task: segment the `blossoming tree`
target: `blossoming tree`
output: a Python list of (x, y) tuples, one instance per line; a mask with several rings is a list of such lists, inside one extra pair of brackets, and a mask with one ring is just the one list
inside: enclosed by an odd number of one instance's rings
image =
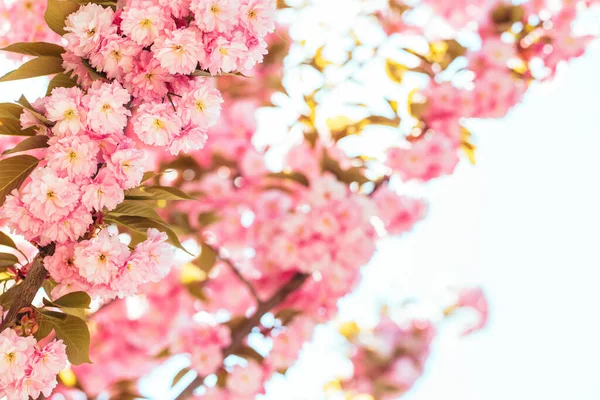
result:
[[(1, 255), (0, 397), (27, 399), (59, 393), (66, 397), (109, 395), (115, 399), (137, 398), (136, 381), (173, 356), (185, 354), (190, 363), (174, 379), (175, 397), (232, 400), (256, 398), (272, 375), (283, 374), (293, 365), (316, 325), (335, 319), (338, 300), (354, 289), (381, 236), (407, 233), (428, 211), (425, 200), (398, 193), (404, 182), (424, 183), (453, 172), (462, 151), (474, 163), (474, 151), (467, 119), (501, 117), (521, 99), (530, 82), (551, 78), (560, 62), (582, 54), (590, 37), (573, 30), (573, 22), (595, 2), (528, 1), (518, 5), (490, 0), (464, 3), (428, 0), (419, 2), (349, 2), (348, 21), (340, 27), (333, 16), (320, 13), (336, 30), (317, 23), (313, 30), (323, 33), (311, 41), (281, 25), (275, 30), (277, 10), (275, 0), (129, 0), (117, 3), (62, 0), (16, 2), (6, 8), (5, 52), (27, 61), (0, 82), (51, 75), (46, 97), (0, 104), (0, 134), (6, 135), (0, 167), (0, 215), (6, 230), (0, 234)], [(433, 320), (395, 321), (384, 313), (380, 325), (368, 334), (353, 326), (343, 331), (354, 348), (354, 376), (339, 381), (337, 388), (351, 396), (390, 399), (404, 393), (421, 374), (435, 330)], [(256, 131), (255, 110), (272, 102), (273, 111), (289, 115), (287, 130), (265, 141)], [(441, 306), (441, 315), (466, 306), (479, 311), (482, 327), (488, 310), (480, 290), (458, 292), (455, 302)], [(299, 5), (278, 3), (282, 21), (319, 14), (319, 1)], [(391, 132), (378, 149), (370, 151), (366, 143), (385, 130)], [(308, 77), (306, 86), (285, 83), (295, 76)], [(376, 41), (358, 29), (365, 25), (378, 32)], [(27, 16), (35, 29), (19, 28)], [(51, 30), (40, 28), (41, 14)]]

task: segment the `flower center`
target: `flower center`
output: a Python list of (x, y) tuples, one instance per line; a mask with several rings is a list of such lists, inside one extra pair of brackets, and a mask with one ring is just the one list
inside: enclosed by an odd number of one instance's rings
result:
[(256, 19), (257, 15), (257, 14), (256, 10), (250, 10), (248, 13), (248, 18), (251, 19)]
[(147, 18), (141, 21), (140, 22), (140, 26), (143, 28), (147, 28), (151, 26), (152, 25), (152, 21), (149, 19)]
[(175, 52), (183, 52), (184, 49), (182, 45), (180, 44), (175, 44), (177, 45), (173, 45), (172, 48)]
[(220, 47), (219, 50), (222, 55), (227, 56), (229, 53), (227, 48), (225, 47)]
[(217, 5), (213, 5), (210, 7), (210, 11), (214, 14), (217, 14), (221, 12), (221, 10), (219, 6)]
[(164, 129), (165, 125), (160, 119), (155, 119), (153, 123), (153, 126), (156, 128), (154, 129), (160, 130)]
[(54, 191), (50, 190), (47, 193), (47, 199), (51, 199), (56, 197), (56, 195)]
[(72, 149), (69, 153), (69, 160), (70, 162), (74, 162), (77, 158), (77, 155)]
[(106, 255), (102, 253), (101, 253), (98, 258), (99, 261), (103, 263), (105, 263), (107, 259)]
[(88, 38), (90, 38), (95, 35), (96, 31), (93, 27), (92, 29), (88, 30), (87, 34), (88, 36)]
[(196, 106), (200, 112), (203, 112), (205, 108), (205, 105), (203, 101), (202, 100), (198, 100), (196, 103)]
[(68, 120), (73, 119), (75, 116), (75, 111), (72, 109), (68, 109), (68, 110), (64, 112), (63, 117)]
[(106, 103), (102, 106), (102, 111), (106, 113), (107, 112), (111, 110), (112, 108), (110, 104)]
[(15, 358), (15, 355), (12, 351), (11, 353), (7, 353), (5, 356), (5, 359), (7, 363), (12, 364), (14, 362)]

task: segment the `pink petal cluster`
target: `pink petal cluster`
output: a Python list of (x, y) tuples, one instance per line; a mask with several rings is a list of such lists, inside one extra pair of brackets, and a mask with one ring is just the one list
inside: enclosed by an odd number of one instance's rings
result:
[(138, 244), (132, 252), (128, 246), (119, 241), (118, 237), (110, 233), (108, 229), (101, 230), (94, 238), (73, 244), (57, 246), (54, 255), (44, 258), (44, 264), (51, 276), (58, 284), (53, 291), (53, 297), (57, 297), (73, 291), (84, 291), (95, 297), (106, 298), (123, 297), (137, 293), (141, 285), (148, 282), (157, 282), (166, 276), (172, 263), (173, 250), (167, 242), (167, 235), (151, 227), (147, 233), (148, 239)]
[(49, 396), (57, 385), (56, 375), (67, 365), (66, 347), (61, 340), (54, 340), (40, 349), (37, 345), (37, 341), (31, 336), (21, 337), (12, 329), (5, 329), (0, 334), (0, 396), (9, 400), (27, 400), (31, 397), (37, 399), (40, 395)]
[(214, 373), (217, 369), (221, 367), (223, 360), (223, 349), (227, 347), (231, 342), (230, 330), (227, 326), (205, 323), (193, 323), (188, 326), (182, 328), (179, 340), (172, 348), (175, 352), (189, 354), (191, 362), (191, 366), (199, 375), (204, 376)]
[(399, 235), (411, 231), (416, 223), (425, 217), (428, 207), (426, 202), (422, 199), (418, 199), (399, 195), (388, 187), (388, 185), (384, 185), (376, 191), (373, 197), (378, 213), (379, 218), (381, 219), (388, 233), (392, 235)]

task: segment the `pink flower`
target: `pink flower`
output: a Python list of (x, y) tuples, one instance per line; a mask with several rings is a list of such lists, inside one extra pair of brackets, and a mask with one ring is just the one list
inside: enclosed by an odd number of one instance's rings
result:
[(122, 20), (121, 24), (121, 28), (124, 34), (129, 37), (138, 44), (145, 47), (151, 45), (155, 40), (169, 24), (170, 21), (164, 13), (162, 8), (149, 1), (145, 1), (135, 6), (126, 6), (121, 15)]
[(96, 133), (103, 135), (113, 133), (122, 132), (127, 123), (127, 118), (132, 113), (124, 107), (129, 101), (131, 97), (127, 91), (119, 83), (114, 81), (109, 84), (98, 81), (95, 81), (91, 88), (83, 99), (83, 103), (88, 107), (88, 126)]
[(86, 57), (100, 46), (101, 40), (117, 31), (117, 26), (113, 25), (114, 11), (109, 7), (105, 8), (98, 4), (91, 3), (81, 6), (78, 10), (67, 17), (65, 29), (68, 33), (63, 36), (67, 41), (67, 49), (80, 57)]
[(103, 229), (94, 239), (82, 241), (75, 245), (74, 256), (74, 261), (80, 274), (90, 282), (100, 284), (109, 283), (116, 277), (119, 270), (125, 263), (130, 253), (127, 245), (119, 241), (118, 237), (110, 234), (107, 229)]
[(36, 342), (33, 337), (20, 337), (14, 330), (9, 328), (0, 333), (0, 388), (5, 385), (22, 378), (25, 374), (25, 370), (28, 360), (33, 354)]
[(227, 388), (233, 393), (242, 396), (253, 397), (261, 392), (265, 378), (265, 375), (261, 366), (256, 361), (250, 360), (245, 367), (238, 365), (235, 366), (229, 375), (226, 384)]
[(275, 27), (276, 7), (276, 3), (270, 0), (242, 0), (242, 5), (240, 9), (241, 24), (248, 30), (257, 36), (261, 37), (270, 32), (274, 31)]
[(493, 67), (507, 68), (507, 63), (509, 59), (515, 56), (515, 44), (507, 43), (498, 38), (489, 38), (484, 41), (481, 50), (488, 64)]
[(27, 207), (34, 216), (45, 221), (54, 222), (59, 220), (66, 216), (73, 211), (79, 200), (79, 189), (77, 185), (71, 182), (66, 178), (60, 178), (53, 169), (46, 167), (34, 170), (30, 176), (31, 180), (22, 190), (22, 198)]
[(416, 222), (424, 218), (427, 211), (427, 204), (421, 199), (416, 199), (398, 195), (386, 185), (379, 188), (373, 197), (378, 211), (379, 216), (383, 222), (388, 233), (394, 235), (398, 235), (410, 231)]
[(191, 28), (179, 29), (171, 31), (165, 31), (163, 36), (158, 37), (151, 49), (155, 56), (160, 62), (161, 66), (167, 70), (172, 74), (180, 73), (181, 74), (190, 74), (195, 71), (200, 55), (200, 50), (199, 45), (200, 41), (199, 36), (197, 31)]
[(174, 155), (178, 155), (181, 151), (186, 154), (203, 148), (208, 138), (206, 129), (189, 124), (184, 126), (179, 136), (173, 139), (169, 147), (169, 152)]
[(6, 225), (29, 240), (35, 240), (40, 234), (44, 222), (32, 214), (24, 205), (20, 198), (18, 190), (14, 189), (6, 198), (5, 202), (0, 209), (0, 216)]
[(76, 240), (82, 236), (87, 232), (89, 227), (93, 222), (92, 216), (88, 211), (86, 207), (82, 205), (78, 205), (75, 210), (60, 220), (56, 221), (48, 222), (44, 225), (39, 242), (42, 245), (46, 245), (52, 242), (63, 243)]
[(237, 70), (240, 65), (244, 65), (238, 61), (245, 59), (244, 58), (248, 49), (243, 38), (235, 36), (232, 40), (222, 36), (219, 36), (211, 43), (206, 67), (212, 75), (231, 72)]
[(478, 320), (474, 325), (464, 331), (461, 335), (468, 335), (483, 328), (487, 324), (488, 318), (488, 305), (487, 300), (483, 291), (480, 287), (475, 287), (471, 288), (465, 288), (458, 293), (458, 299), (455, 306), (457, 308), (470, 308), (476, 312)]
[(387, 154), (388, 160), (388, 164), (393, 170), (398, 172), (406, 180), (415, 179), (427, 181), (445, 174), (452, 173), (458, 161), (456, 144), (443, 136), (437, 135), (412, 143), (411, 149), (393, 148), (389, 149)]
[(53, 133), (60, 137), (79, 134), (85, 127), (86, 113), (82, 105), (82, 92), (78, 87), (68, 88), (63, 88), (59, 87), (54, 89), (46, 104), (46, 115), (49, 120), (56, 123), (52, 129)]
[(146, 233), (147, 239), (136, 246), (133, 255), (143, 255), (147, 260), (147, 267), (150, 273), (150, 275), (146, 277), (146, 281), (157, 281), (164, 277), (168, 273), (170, 265), (173, 259), (173, 249), (167, 242), (168, 237), (166, 233), (161, 232), (154, 228), (149, 228)]
[(160, 146), (168, 146), (180, 133), (182, 126), (180, 117), (175, 112), (170, 103), (144, 103), (138, 108), (131, 121), (134, 133), (145, 143), (149, 145)]
[(163, 98), (167, 94), (168, 90), (167, 84), (173, 81), (173, 76), (165, 69), (160, 65), (160, 61), (155, 58), (151, 52), (143, 50), (134, 61), (133, 71), (125, 77), (125, 81), (124, 85), (132, 94), (136, 98), (155, 101)]
[(123, 202), (124, 198), (124, 192), (111, 171), (104, 167), (97, 176), (88, 184), (83, 184), (81, 188), (83, 194), (82, 197), (82, 202), (88, 211), (102, 211), (105, 206), (108, 211), (113, 210), (119, 204)]
[(60, 173), (65, 173), (70, 179), (88, 177), (92, 176), (98, 169), (96, 156), (99, 150), (98, 145), (87, 136), (82, 135), (62, 138), (53, 138), (49, 141), (50, 145), (46, 153), (45, 157), (48, 163), (48, 167)]
[(76, 56), (75, 54), (69, 51), (64, 52), (66, 53), (61, 54), (63, 61), (62, 66), (64, 69), (66, 74), (72, 77), (75, 75), (77, 82), (83, 89), (87, 89), (92, 85), (93, 81), (91, 77), (90, 73), (86, 67), (83, 63), (81, 57)]
[(59, 372), (66, 367), (67, 363), (66, 346), (64, 345), (62, 340), (54, 340), (41, 349), (36, 351), (32, 361), (33, 373), (38, 379), (54, 380)]
[(226, 32), (230, 30), (236, 22), (236, 14), (239, 7), (239, 0), (192, 0), (190, 7), (195, 16), (195, 23), (202, 31), (209, 32), (215, 31), (220, 32)]
[(111, 79), (117, 79), (122, 80), (124, 75), (132, 72), (134, 65), (134, 61), (142, 50), (142, 47), (131, 40), (120, 36), (116, 34), (114, 34), (102, 40), (102, 44), (98, 52), (94, 52), (90, 57), (90, 64), (99, 71), (105, 72), (107, 77)]
[(109, 160), (107, 160), (107, 167), (114, 175), (121, 187), (126, 190), (135, 187), (139, 185), (144, 173), (145, 160), (145, 156), (144, 152), (136, 149), (122, 149), (114, 152)]
[(185, 93), (182, 100), (184, 107), (183, 113), (184, 117), (200, 127), (206, 129), (215, 125), (219, 117), (221, 110), (221, 106), (223, 99), (220, 92), (212, 86), (208, 80), (201, 78), (196, 78), (193, 82), (191, 90)]

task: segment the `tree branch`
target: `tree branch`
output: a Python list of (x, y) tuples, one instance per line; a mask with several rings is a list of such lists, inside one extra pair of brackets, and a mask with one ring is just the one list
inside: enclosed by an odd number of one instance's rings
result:
[(22, 308), (30, 306), (35, 296), (42, 285), (47, 275), (47, 271), (44, 266), (43, 261), (44, 257), (54, 254), (55, 244), (51, 244), (41, 249), (39, 253), (34, 260), (31, 267), (22, 283), (16, 288), (17, 292), (6, 316), (0, 326), (0, 332), (12, 326), (16, 323), (16, 319), (19, 312)]
[[(258, 305), (257, 309), (253, 315), (247, 319), (232, 333), (231, 344), (223, 350), (223, 357), (225, 358), (235, 353), (242, 344), (246, 336), (251, 332), (253, 328), (259, 324), (262, 317), (273, 308), (281, 303), (292, 293), (300, 288), (310, 275), (301, 273), (297, 273), (271, 297)], [(204, 378), (202, 376), (197, 376), (174, 400), (183, 400), (192, 397), (195, 389), (204, 383)]]
[(233, 263), (231, 259), (224, 257), (219, 255), (219, 258), (229, 266), (232, 271), (236, 276), (249, 290), (254, 298), (257, 302), (257, 305), (261, 305), (262, 301), (259, 296), (253, 285), (246, 279)]

